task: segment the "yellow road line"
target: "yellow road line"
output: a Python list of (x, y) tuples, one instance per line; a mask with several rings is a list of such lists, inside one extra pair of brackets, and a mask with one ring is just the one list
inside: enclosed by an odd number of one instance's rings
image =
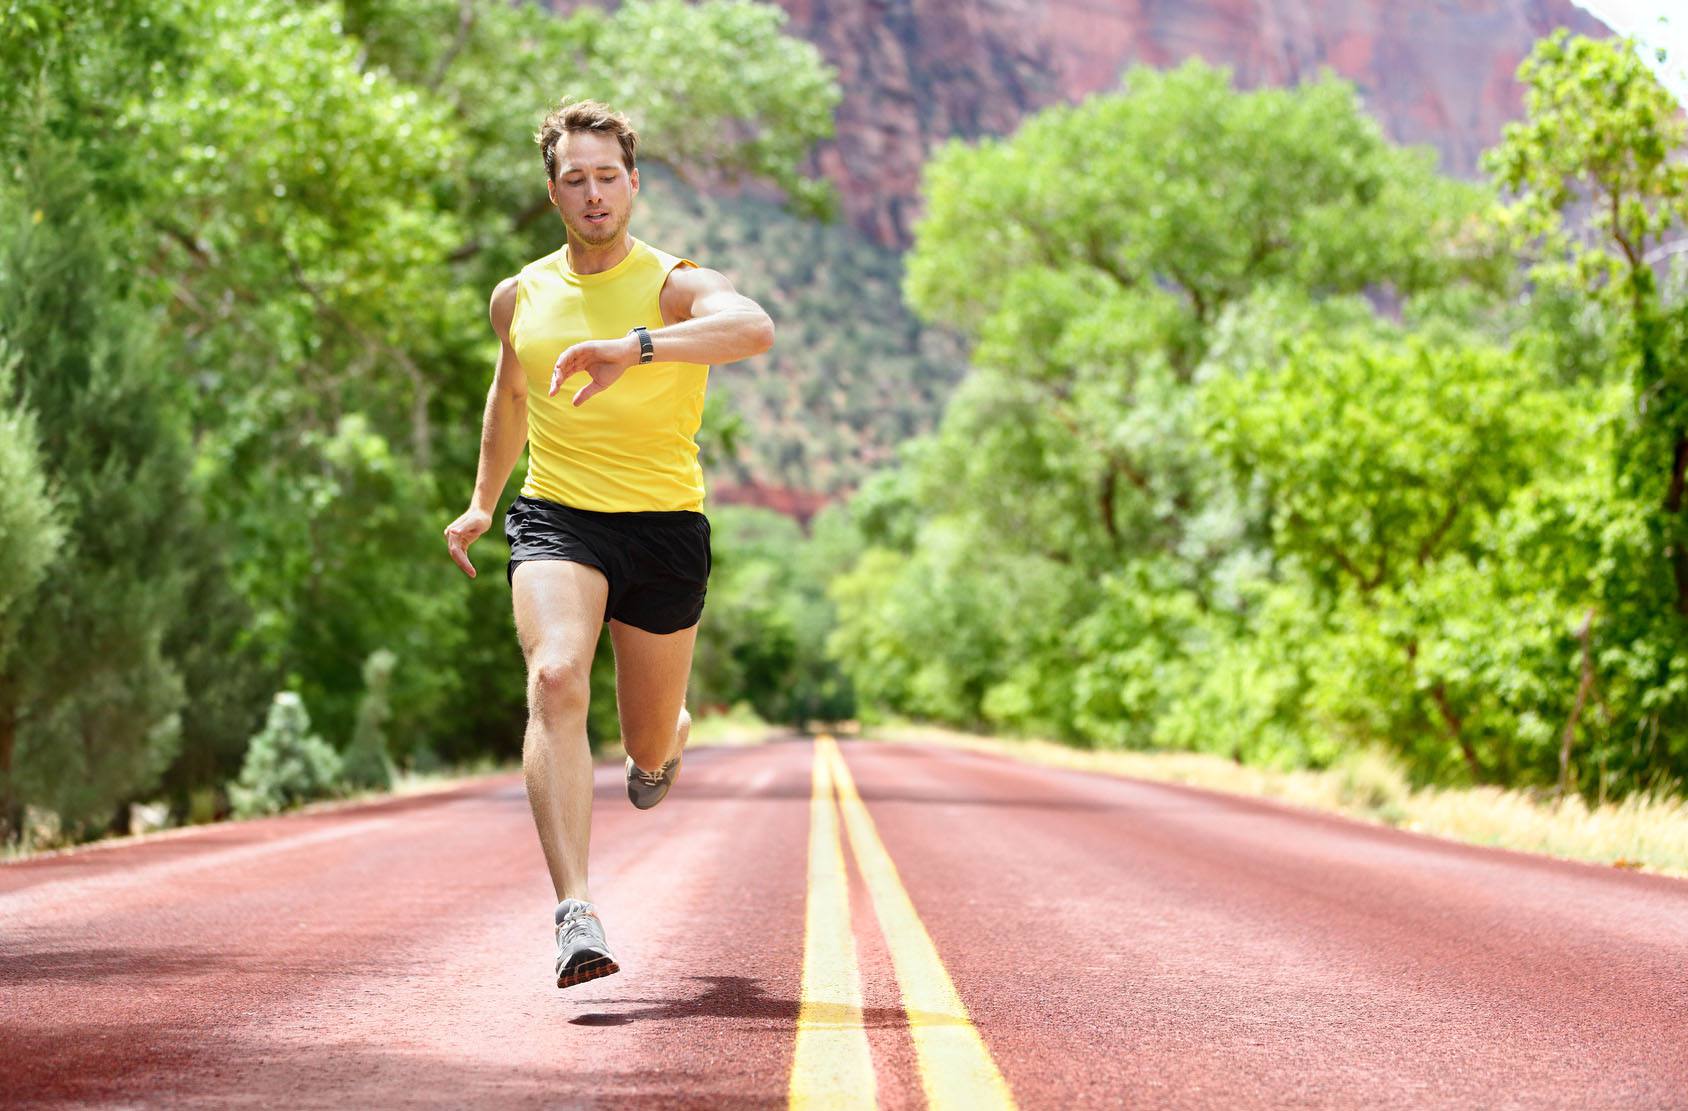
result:
[(862, 800), (835, 741), (827, 736), (816, 740), (816, 767), (830, 764), (851, 848), (866, 884), (893, 963), (917, 1055), (924, 1090), (931, 1108), (975, 1110), (1016, 1106), (1006, 1082), (974, 1025), (910, 898)]
[(813, 761), (811, 815), (803, 974), (795, 1053), (789, 1088), (789, 1103), (792, 1108), (875, 1108), (876, 1082), (863, 1021), (860, 972), (851, 924), (848, 885), (830, 763), (818, 757)]

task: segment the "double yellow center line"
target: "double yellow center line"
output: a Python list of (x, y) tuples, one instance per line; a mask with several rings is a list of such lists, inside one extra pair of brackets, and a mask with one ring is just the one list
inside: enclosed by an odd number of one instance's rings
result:
[(969, 1016), (879, 836), (835, 741), (824, 735), (815, 741), (803, 979), (795, 1055), (789, 1091), (791, 1107), (876, 1107), (876, 1082), (863, 1019), (861, 979), (850, 915), (849, 892), (839, 814), (890, 954), (929, 1106), (936, 1108), (1013, 1108), (1010, 1090)]

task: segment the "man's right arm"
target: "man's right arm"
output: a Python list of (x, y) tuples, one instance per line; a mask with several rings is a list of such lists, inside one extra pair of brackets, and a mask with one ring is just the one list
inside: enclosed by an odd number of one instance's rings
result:
[(502, 281), (494, 290), (489, 307), (489, 318), (501, 344), (492, 382), (484, 411), (480, 455), (469, 509), (444, 530), (449, 553), (462, 570), (472, 578), (477, 574), (467, 556), (467, 547), (490, 527), (491, 515), (527, 439), (527, 380), (509, 338), (515, 303), (517, 279), (513, 277)]

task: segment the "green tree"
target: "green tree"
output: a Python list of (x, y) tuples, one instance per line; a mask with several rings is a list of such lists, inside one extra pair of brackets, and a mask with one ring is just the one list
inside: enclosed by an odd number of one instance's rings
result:
[(1402, 583), (1450, 552), (1471, 549), (1474, 535), (1551, 453), (1561, 433), (1529, 368), (1501, 353), (1468, 348), (1330, 349), (1304, 342), (1280, 366), (1212, 380), (1206, 393), (1207, 443), (1245, 480), (1256, 483), (1268, 509), (1273, 552), (1294, 561), (1328, 592), (1352, 590), (1362, 594)]
[(1121, 93), (1039, 113), (1009, 139), (946, 147), (927, 168), (924, 187), (929, 204), (908, 263), (907, 294), (929, 321), (959, 324), (975, 341), (972, 375), (948, 407), (931, 466), (933, 506), (978, 517), (1006, 530), (1016, 546), (1081, 566), (1102, 566), (1139, 552), (1178, 552), (1216, 495), (1214, 470), (1194, 447), (1190, 384), (1234, 316), (1278, 290), (1297, 290), (1314, 317), (1368, 289), (1409, 297), (1467, 279), (1494, 280), (1493, 264), (1480, 245), (1457, 234), (1481, 208), (1481, 191), (1437, 176), (1428, 153), (1388, 145), (1347, 86), (1331, 80), (1290, 90), (1232, 91), (1227, 72), (1193, 62), (1167, 74), (1133, 69)]
[(1496, 517), (1518, 491), (1539, 475), (1573, 432), (1573, 415), (1514, 356), (1467, 346), (1336, 349), (1305, 342), (1293, 347), (1281, 366), (1213, 379), (1207, 389), (1208, 441), (1244, 482), (1253, 483), (1267, 507), (1271, 550), (1304, 579), (1340, 634), (1326, 649), (1346, 662), (1325, 672), (1336, 685), (1325, 695), (1326, 724), (1349, 728), (1355, 738), (1406, 747), (1422, 767), (1444, 770), (1446, 752), (1462, 758), (1472, 780), (1494, 780), (1512, 757), (1503, 728), (1489, 731), (1485, 753), (1473, 738), (1472, 708), (1487, 694), (1480, 684), (1456, 682), (1442, 662), (1462, 597), (1469, 597)]
[[(1145, 743), (1170, 691), (1120, 694), (1129, 677), (1188, 655), (1197, 627), (1180, 615), (1240, 610), (1243, 582), (1269, 564), (1258, 507), (1214, 459), (1203, 438), (1200, 382), (1272, 351), (1280, 319), (1329, 335), (1385, 332), (1369, 297), (1395, 304), (1502, 284), (1492, 245), (1471, 229), (1484, 193), (1437, 175), (1428, 152), (1391, 147), (1346, 85), (1331, 79), (1289, 90), (1233, 91), (1227, 72), (1193, 62), (1169, 73), (1133, 69), (1119, 93), (1038, 113), (1009, 138), (946, 146), (925, 169), (926, 209), (907, 263), (906, 297), (929, 323), (959, 327), (973, 344), (971, 371), (949, 402), (937, 435), (903, 453), (904, 497), (915, 509), (889, 517), (908, 553), (892, 558), (872, 551), (837, 586), (842, 626), (833, 643), (866, 703), (883, 696), (907, 710), (1112, 743)], [(1128, 597), (1150, 587), (1189, 595), (1152, 608)], [(1133, 648), (1131, 627), (1161, 640)]]
[(1688, 222), (1688, 166), (1680, 157), (1688, 142), (1688, 126), (1679, 107), (1628, 40), (1595, 41), (1561, 31), (1538, 44), (1518, 72), (1526, 87), (1527, 119), (1507, 127), (1503, 141), (1483, 161), (1515, 198), (1497, 213), (1498, 221), (1530, 255), (1532, 278), (1551, 291), (1571, 289), (1602, 303), (1621, 320), (1623, 331), (1618, 349), (1636, 400), (1632, 424), (1618, 439), (1619, 479), (1626, 495), (1658, 501), (1658, 549), (1675, 579), (1675, 610), (1688, 617), (1688, 403), (1681, 329), (1673, 326), (1654, 271), (1675, 228)]
[[(1607, 389), (1602, 423), (1609, 463), (1548, 490), (1517, 518), (1522, 534), (1561, 556), (1560, 566), (1582, 572), (1551, 577), (1566, 604), (1584, 616), (1582, 643), (1567, 653), (1566, 669), (1587, 673), (1588, 705), (1565, 717), (1565, 779), (1575, 779), (1570, 746), (1580, 724), (1589, 763), (1599, 765), (1598, 789), (1664, 786), (1688, 773), (1688, 693), (1683, 674), (1688, 647), (1688, 380), (1688, 298), (1658, 279), (1660, 270), (1678, 253), (1680, 229), (1688, 222), (1688, 130), (1678, 105), (1626, 40), (1598, 41), (1557, 33), (1539, 44), (1518, 72), (1526, 87), (1526, 120), (1511, 126), (1484, 163), (1511, 195), (1495, 220), (1522, 251), (1539, 300), (1550, 306), (1582, 306), (1542, 316), (1524, 341), (1556, 354), (1584, 346), (1606, 357), (1600, 361), (1561, 359)], [(1553, 528), (1566, 528), (1580, 547), (1556, 539)]]
[[(0, 502), (0, 549), (7, 563), (0, 573), (0, 674), (4, 671), (19, 632), (20, 615), (26, 611), (36, 590), (43, 584), (65, 540), (65, 530), (54, 514), (54, 500), (43, 469), (34, 416), (27, 406), (9, 405), (0, 409), (0, 490), (7, 492)], [(0, 398), (15, 397), (12, 382), (19, 359), (0, 338)]]
[(186, 582), (175, 553), (200, 541), (203, 526), (190, 473), (190, 448), (155, 332), (102, 249), (110, 228), (95, 205), (88, 175), (67, 150), (42, 145), (0, 205), (0, 337), (18, 361), (7, 408), (25, 404), (34, 415), (43, 467), (54, 490), (66, 542), (52, 574), (16, 613), (16, 634), (0, 695), (0, 750), (10, 750), (9, 787), (13, 804), (31, 803), (56, 811), (67, 831), (103, 829), (122, 802), (153, 787), (177, 750), (184, 690), (180, 675), (163, 650), (164, 637), (184, 604)]
[[(407, 2), (267, 6), (257, 20), (246, 7), (207, 3), (185, 50), (191, 62), (179, 84), (131, 109), (150, 168), (145, 223), (161, 245), (157, 293), (189, 340), (184, 359), (199, 367), (201, 441), (217, 520), (241, 539), (235, 576), (255, 614), (251, 642), (310, 700), (327, 735), (344, 739), (352, 724), (358, 662), (380, 644), (398, 653), (395, 737), (461, 756), (500, 735), (512, 750), (523, 706), (506, 599), (454, 582), (426, 518), (450, 519), (472, 470), (490, 352), (484, 320), (485, 291), (526, 260), (555, 247), (531, 133), (551, 101), (563, 93), (618, 95), (644, 126), (646, 156), (656, 162), (692, 157), (684, 145), (715, 135), (699, 170), (796, 180), (797, 152), (828, 128), (836, 89), (811, 47), (780, 36), (777, 11), (746, 3), (636, 4), (559, 20), (538, 6)], [(661, 63), (693, 85), (690, 110), (669, 106), (675, 87), (653, 79), (650, 56), (626, 57), (623, 42), (660, 22), (675, 40)], [(733, 85), (727, 59), (754, 56), (766, 76)], [(555, 70), (558, 83), (537, 92), (533, 76)], [(504, 698), (487, 698), (487, 684), (503, 684)]]
[[(1529, 249), (1534, 279), (1549, 284), (1571, 284), (1640, 315), (1657, 292), (1655, 252), (1688, 215), (1688, 168), (1678, 156), (1688, 135), (1681, 108), (1641, 57), (1632, 39), (1594, 40), (1560, 30), (1538, 43), (1517, 73), (1525, 88), (1526, 118), (1507, 126), (1500, 144), (1485, 155), (1484, 165), (1514, 197), (1498, 214), (1500, 224)], [(1587, 222), (1581, 228), (1566, 218), (1574, 210)]]
[(806, 537), (792, 519), (768, 510), (726, 506), (711, 513), (714, 560), (706, 618), (700, 626), (692, 686), (699, 705), (747, 703), (765, 720), (802, 727), (812, 721), (846, 719), (854, 709), (849, 689), (836, 665), (825, 655), (825, 639), (835, 620), (823, 591), (830, 572), (846, 559), (852, 536), (835, 528), (832, 521), (817, 522), (814, 537)]
[[(36, 594), (45, 582), (65, 540), (64, 529), (55, 516), (55, 507), (40, 457), (33, 415), (26, 407), (0, 403), (0, 489), (6, 492), (0, 500), (0, 547), (5, 563), (0, 572), (0, 712), (17, 707), (17, 699), (8, 689), (17, 664), (13, 658), (24, 616), (34, 607)], [(0, 832), (15, 828), (18, 807), (13, 788), (16, 721), (0, 719)], [(0, 400), (13, 397), (12, 378), (18, 359), (0, 338)]]
[[(391, 735), (400, 756), (514, 748), (523, 708), (506, 594), (455, 578), (432, 525), (460, 509), (493, 352), (483, 317), (486, 291), (522, 263), (555, 247), (531, 132), (559, 95), (609, 96), (640, 120), (647, 165), (684, 167), (696, 183), (771, 182), (799, 212), (827, 207), (828, 189), (800, 172), (813, 141), (828, 134), (839, 91), (815, 49), (783, 34), (779, 9), (737, 0), (636, 2), (559, 19), (539, 5), (426, 1), (231, 4), (225, 0), (23, 3), (0, 20), (0, 58), (15, 77), (0, 93), (0, 145), (10, 165), (74, 167), (91, 206), (61, 269), (100, 270), (106, 284), (78, 289), (101, 314), (61, 297), (59, 318), (100, 321), (78, 337), (44, 336), (46, 293), (70, 283), (6, 277), (4, 334), (38, 363), (81, 340), (107, 353), (111, 392), (130, 405), (132, 421), (115, 430), (77, 376), (24, 369), (7, 401), (38, 417), (41, 462), (67, 523), (85, 506), (114, 504), (112, 606), (137, 598), (127, 631), (82, 618), (75, 635), (130, 666), (136, 698), (106, 698), (124, 722), (105, 747), (76, 755), (72, 743), (93, 733), (70, 719), (40, 732), (74, 674), (5, 672), (8, 735), (30, 744), (28, 768), (56, 784), (105, 783), (75, 805), (91, 830), (122, 793), (154, 789), (158, 762), (180, 752), (165, 784), (180, 799), (233, 774), (269, 690), (302, 691), (327, 735), (344, 743), (366, 691), (358, 669), (379, 646), (394, 652)], [(40, 204), (32, 177), (6, 196), (0, 219), (23, 235)], [(149, 513), (171, 564), (155, 575), (137, 531)], [(606, 652), (597, 680), (596, 736), (613, 727)], [(146, 462), (121, 491), (100, 454)], [(136, 447), (159, 412), (171, 430), (143, 453)], [(65, 216), (47, 204), (44, 231), (71, 235)], [(68, 544), (97, 558), (71, 525)], [(64, 443), (85, 453), (66, 465)]]
[(236, 579), (254, 611), (246, 635), (261, 652), (267, 666), (291, 676), (289, 683), (315, 708), (319, 728), (339, 746), (349, 742), (363, 685), (361, 673), (365, 661), (377, 648), (388, 647), (402, 661), (394, 682), (395, 733), (414, 739), (428, 736), (430, 722), (454, 692), (456, 653), (464, 638), (459, 597), (452, 591), (455, 568), (447, 561), (434, 559), (437, 535), (420, 526), (436, 503), (430, 474), (420, 472), (358, 413), (343, 417), (330, 434), (304, 430), (294, 435), (294, 468), (274, 471), (255, 460), (250, 468), (212, 456), (225, 473), (218, 493), (230, 521), (246, 559), (235, 569)]

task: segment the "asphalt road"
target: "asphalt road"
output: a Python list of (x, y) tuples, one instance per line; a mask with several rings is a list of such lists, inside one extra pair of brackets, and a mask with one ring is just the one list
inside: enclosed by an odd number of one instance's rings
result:
[(827, 1106), (1432, 1107), (1688, 1108), (1688, 882), (1465, 846), (1197, 790), (1042, 768), (949, 748), (794, 740), (756, 747), (694, 749), (670, 798), (648, 813), (627, 804), (617, 767), (598, 769), (592, 888), (622, 973), (563, 991), (552, 980), (551, 895), (519, 778), (501, 776), (443, 794), (223, 826), (0, 867), (0, 1103), (15, 1106)]

